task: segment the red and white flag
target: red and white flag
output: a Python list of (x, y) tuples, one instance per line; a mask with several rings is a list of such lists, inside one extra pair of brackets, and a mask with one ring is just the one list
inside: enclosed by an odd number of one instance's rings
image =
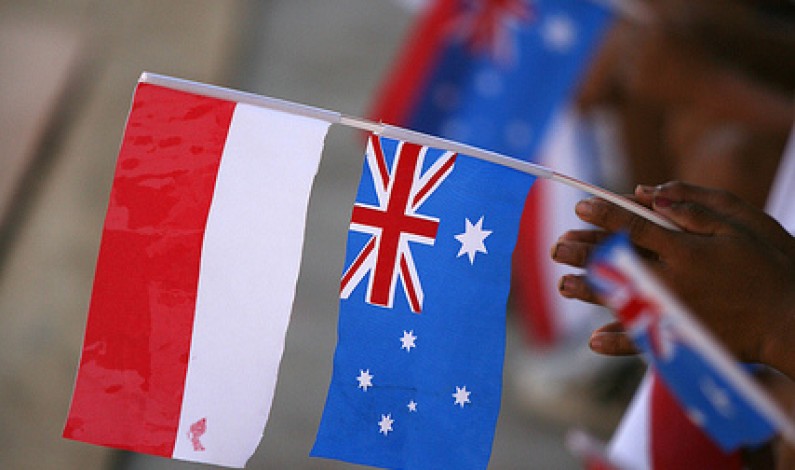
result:
[(257, 447), (269, 414), (298, 276), (308, 199), (330, 122), (239, 102), (206, 97), (143, 81), (137, 86), (121, 147), (103, 232), (80, 365), (64, 434), (67, 438), (149, 454), (242, 468)]
[(634, 398), (610, 442), (608, 454), (613, 461), (621, 464), (621, 468), (637, 470), (718, 468), (730, 470), (738, 470), (742, 468), (741, 452), (724, 452), (694, 423), (690, 419), (664, 384), (653, 372), (648, 371), (637, 391)]

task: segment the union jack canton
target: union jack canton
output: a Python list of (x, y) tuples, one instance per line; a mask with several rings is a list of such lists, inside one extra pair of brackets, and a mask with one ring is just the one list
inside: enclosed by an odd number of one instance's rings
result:
[(371, 304), (389, 308), (393, 305), (397, 280), (400, 279), (411, 309), (415, 313), (421, 313), (424, 295), (409, 242), (434, 245), (440, 219), (417, 212), (421, 207), (451, 172), (455, 163), (456, 155), (452, 152), (446, 152), (433, 163), (427, 170), (423, 171), (427, 148), (409, 142), (398, 142), (390, 169), (379, 137), (368, 140), (366, 158), (378, 202), (375, 206), (360, 202), (355, 203), (349, 229), (372, 236), (342, 276), (341, 287), (341, 298), (346, 299), (367, 274), (371, 273), (367, 288), (366, 301)]

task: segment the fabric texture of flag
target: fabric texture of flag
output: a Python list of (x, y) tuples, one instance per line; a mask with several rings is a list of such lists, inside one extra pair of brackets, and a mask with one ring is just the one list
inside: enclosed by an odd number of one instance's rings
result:
[(486, 468), (490, 454), (500, 403), (505, 340), (505, 313), (510, 280), (511, 256), (516, 241), (521, 208), (534, 177), (462, 155), (386, 138), (371, 137), (368, 144), (362, 178), (352, 214), (341, 291), (338, 336), (332, 379), (318, 435), (311, 455), (382, 467), (399, 468)]
[(144, 82), (136, 90), (121, 146), (102, 238), (79, 368), (64, 437), (149, 454), (241, 468), (256, 449), (268, 417), (298, 275), (308, 198), (329, 123), (245, 104), (202, 96)]
[[(612, 20), (612, 14), (597, 2), (580, 0), (439, 0), (431, 2), (409, 35), (408, 40), (389, 73), (369, 114), (371, 118), (461, 142), (548, 166), (589, 182), (597, 182), (597, 168), (589, 125), (570, 109), (572, 93)], [(517, 298), (520, 309), (532, 312), (530, 333), (538, 344), (549, 344), (588, 316), (582, 312), (588, 305), (568, 300), (554, 294), (561, 269), (548, 258), (548, 250), (561, 231), (558, 227), (573, 228), (580, 223), (571, 211), (562, 212), (558, 208), (572, 205), (582, 196), (578, 191), (541, 182), (534, 186), (527, 204), (516, 254), (521, 271), (517, 272)], [(567, 147), (565, 152), (558, 151), (562, 145)]]
[(752, 380), (750, 376), (686, 311), (641, 264), (640, 260), (634, 253), (626, 235), (619, 235), (598, 249), (588, 269), (589, 282), (615, 311), (638, 347), (672, 396), (677, 400), (689, 419), (699, 425), (723, 451), (730, 451), (744, 445), (754, 446), (766, 442), (779, 431), (788, 436), (794, 436), (792, 424), (786, 416)]

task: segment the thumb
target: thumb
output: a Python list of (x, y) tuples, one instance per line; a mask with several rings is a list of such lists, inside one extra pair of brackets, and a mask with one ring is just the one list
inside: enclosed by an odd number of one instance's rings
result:
[(698, 203), (690, 201), (675, 201), (663, 196), (655, 195), (653, 202), (653, 207), (655, 211), (668, 218), (673, 222), (684, 230), (688, 232), (704, 235), (714, 235), (724, 233), (730, 230), (731, 226), (723, 216), (708, 208)]

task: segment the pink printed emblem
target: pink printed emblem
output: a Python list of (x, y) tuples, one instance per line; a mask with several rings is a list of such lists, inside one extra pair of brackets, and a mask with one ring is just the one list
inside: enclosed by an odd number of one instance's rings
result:
[(193, 446), (194, 451), (203, 451), (206, 449), (202, 444), (199, 439), (206, 431), (206, 418), (202, 418), (190, 426), (190, 430), (188, 436)]

